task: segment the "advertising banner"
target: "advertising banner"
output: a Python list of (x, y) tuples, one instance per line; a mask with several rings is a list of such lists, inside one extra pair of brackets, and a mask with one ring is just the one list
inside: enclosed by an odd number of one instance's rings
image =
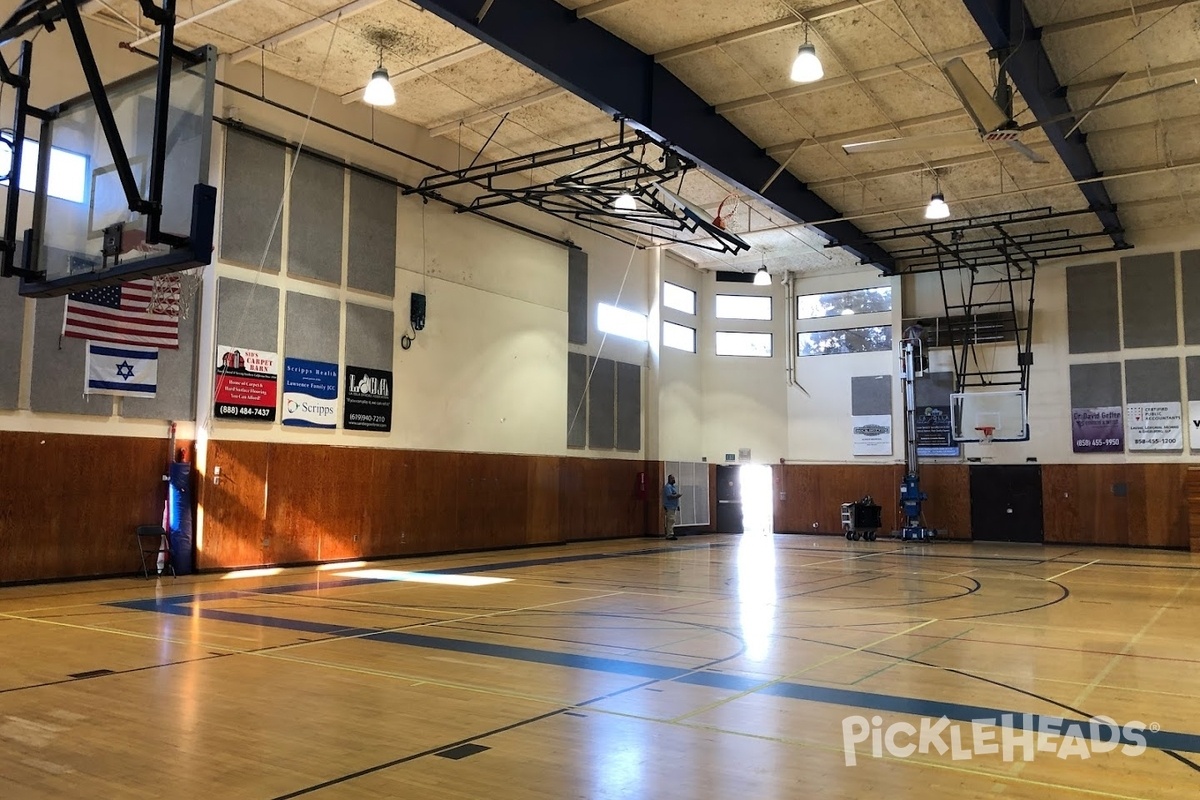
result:
[(1158, 403), (1127, 404), (1126, 428), (1130, 451), (1183, 450), (1183, 440), (1182, 405), (1179, 401)]
[(285, 357), (284, 367), (283, 408), (282, 421), (284, 425), (302, 427), (336, 429), (336, 407), (338, 392), (338, 364)]
[(218, 418), (265, 422), (273, 422), (276, 417), (277, 389), (277, 353), (222, 346), (217, 347), (214, 414)]
[(952, 423), (949, 404), (944, 406), (928, 406), (918, 407), (916, 411), (916, 436), (918, 457), (956, 457), (960, 455), (960, 448), (953, 438)]
[(1077, 453), (1115, 453), (1124, 451), (1124, 433), (1122, 409), (1120, 406), (1106, 407), (1078, 408), (1072, 409), (1072, 429), (1073, 451)]
[(890, 415), (857, 415), (852, 417), (852, 452), (854, 456), (879, 455), (887, 456), (892, 454), (892, 419)]
[(357, 430), (387, 432), (391, 430), (392, 404), (391, 388), (393, 377), (393, 372), (353, 366), (346, 366), (346, 395), (344, 405), (344, 428), (348, 430)]

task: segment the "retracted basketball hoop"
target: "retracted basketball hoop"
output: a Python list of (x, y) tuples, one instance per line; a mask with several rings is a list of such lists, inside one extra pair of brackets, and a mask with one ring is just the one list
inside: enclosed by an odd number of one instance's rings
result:
[(992, 437), (995, 430), (995, 426), (979, 426), (974, 429), (981, 433), (980, 442), (982, 444), (992, 444)]

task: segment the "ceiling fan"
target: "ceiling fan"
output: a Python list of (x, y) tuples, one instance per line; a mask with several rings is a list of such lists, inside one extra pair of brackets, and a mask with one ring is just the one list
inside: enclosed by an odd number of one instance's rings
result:
[(1001, 64), (994, 94), (988, 92), (961, 58), (956, 57), (946, 63), (942, 71), (976, 126), (974, 131), (959, 131), (846, 144), (841, 147), (848, 154), (913, 150), (933, 150), (939, 148), (974, 144), (979, 141), (1004, 143), (1035, 163), (1046, 163), (1046, 158), (1019, 140), (1024, 131), (1070, 119), (1081, 118), (1094, 111), (1160, 93), (1197, 84), (1196, 78), (1105, 102), (1099, 101), (1089, 106), (1042, 120), (1019, 124), (1012, 117), (1013, 93)]

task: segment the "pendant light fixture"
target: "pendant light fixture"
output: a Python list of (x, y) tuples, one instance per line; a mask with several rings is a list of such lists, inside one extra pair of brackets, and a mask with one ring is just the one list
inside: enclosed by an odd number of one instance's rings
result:
[(935, 190), (925, 210), (925, 219), (930, 220), (941, 220), (949, 218), (951, 215), (950, 209), (940, 189), (940, 177), (935, 171)]
[(800, 47), (791, 69), (791, 78), (794, 82), (803, 83), (810, 83), (821, 79), (824, 74), (821, 62), (816, 52), (815, 46), (810, 43), (808, 26), (806, 22), (805, 27), (805, 42)]
[(764, 264), (755, 274), (753, 282), (753, 285), (758, 286), (769, 286), (773, 283), (770, 274)]
[(381, 37), (379, 44), (379, 58), (378, 67), (373, 73), (364, 91), (363, 100), (366, 104), (373, 106), (391, 106), (395, 104), (395, 91), (389, 80), (389, 75), (382, 62), (383, 58), (384, 44)]
[(623, 192), (614, 200), (612, 204), (615, 209), (619, 211), (633, 211), (637, 209), (637, 204), (633, 195), (628, 192)]

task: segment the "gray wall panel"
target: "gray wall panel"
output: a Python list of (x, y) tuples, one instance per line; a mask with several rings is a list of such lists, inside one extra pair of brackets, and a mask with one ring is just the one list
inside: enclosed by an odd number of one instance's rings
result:
[(288, 272), (290, 276), (310, 278), (335, 285), (341, 285), (342, 271), (342, 250), (345, 168), (301, 154), (295, 167), (290, 190), (288, 241)]
[(397, 187), (374, 178), (352, 171), (350, 181), (350, 215), (349, 219), (347, 281), (349, 287), (389, 296), (394, 296), (397, 243)]
[(121, 417), (172, 420), (195, 420), (195, 399), (197, 366), (196, 359), (196, 344), (199, 318), (202, 311), (197, 298), (186, 319), (179, 321), (179, 349), (160, 349), (158, 363), (158, 384), (155, 398), (123, 397), (121, 403)]
[(273, 271), (280, 270), (281, 256), (280, 226), (275, 226), (275, 219), (284, 192), (285, 152), (283, 147), (226, 128), (226, 154), (221, 225), (220, 257), (224, 260), (255, 266), (259, 265), (273, 228), (264, 268)]
[(615, 442), (615, 362), (608, 359), (590, 359), (591, 379), (588, 389), (588, 447), (596, 449), (613, 449)]
[(340, 350), (339, 328), (340, 304), (337, 300), (312, 296), (297, 292), (287, 292), (285, 318), (284, 357), (298, 358), (337, 364)]
[(952, 403), (950, 396), (953, 392), (955, 379), (953, 372), (929, 372), (924, 376), (916, 379), (914, 383), (914, 396), (917, 406), (948, 406)]
[(618, 362), (616, 366), (616, 449), (636, 452), (641, 449), (641, 430), (642, 426), (641, 407), (641, 370), (638, 365)]
[(1190, 356), (1186, 358), (1186, 365), (1188, 396), (1188, 400), (1200, 401), (1200, 356)]
[(278, 350), (278, 321), (279, 289), (223, 277), (218, 280), (218, 300), (216, 334), (216, 344), (220, 345), (274, 352)]
[(852, 415), (858, 416), (873, 415), (890, 415), (892, 410), (892, 379), (890, 375), (878, 376), (856, 376), (851, 378), (851, 391)]
[(1116, 362), (1090, 364), (1075, 364), (1070, 366), (1070, 395), (1072, 408), (1088, 408), (1111, 407), (1123, 405), (1121, 364)]
[(1185, 344), (1200, 344), (1200, 249), (1181, 252), (1182, 292), (1184, 327), (1184, 338)]
[(573, 248), (568, 251), (568, 295), (567, 299), (568, 317), (568, 342), (574, 344), (586, 344), (589, 330), (588, 321), (589, 304), (588, 299), (588, 254), (584, 251)]
[(1125, 361), (1126, 403), (1181, 402), (1181, 393), (1179, 363), (1178, 358), (1161, 358), (1159, 359), (1133, 359)]
[(1178, 345), (1178, 334), (1174, 253), (1162, 253), (1121, 258), (1121, 301), (1124, 347), (1134, 348)]
[(350, 303), (346, 304), (346, 326), (345, 361), (346, 365), (383, 370), (393, 370), (393, 311)]
[(1120, 349), (1118, 315), (1117, 267), (1114, 263), (1072, 266), (1066, 269), (1069, 353), (1115, 352)]
[(588, 412), (585, 388), (589, 363), (588, 357), (584, 354), (568, 352), (567, 387), (567, 447), (586, 448), (586, 440)]
[(65, 306), (65, 297), (35, 300), (35, 321), (31, 400), (31, 410), (39, 412), (108, 416), (112, 414), (114, 397), (107, 395), (84, 396), (86, 345), (85, 339), (61, 336)]
[(17, 407), (19, 396), (19, 385), (24, 323), (24, 311), (25, 299), (18, 294), (19, 282), (16, 278), (0, 281), (0, 409), (12, 410)]

